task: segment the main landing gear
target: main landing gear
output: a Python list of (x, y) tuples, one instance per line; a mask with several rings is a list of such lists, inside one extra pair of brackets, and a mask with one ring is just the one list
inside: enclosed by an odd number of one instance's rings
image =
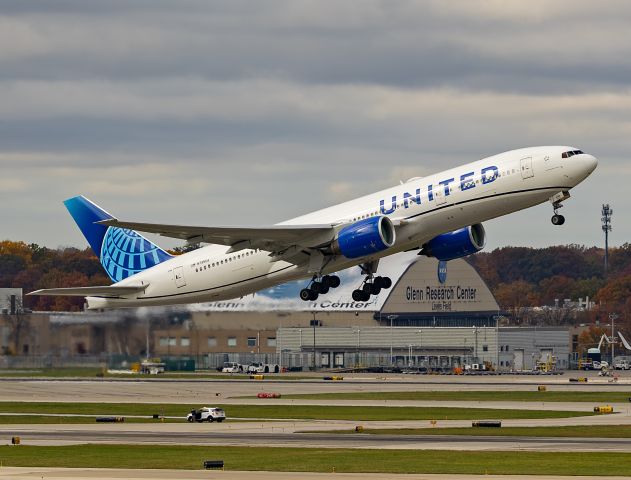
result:
[(371, 295), (378, 295), (382, 289), (389, 289), (392, 285), (392, 280), (388, 277), (384, 277), (378, 276), (373, 278), (369, 275), (366, 279), (360, 289), (357, 289), (352, 292), (352, 297), (354, 301), (360, 301), (365, 302), (369, 300)]
[(366, 277), (360, 288), (353, 291), (352, 296), (353, 300), (359, 302), (365, 302), (369, 300), (371, 295), (378, 295), (382, 289), (389, 289), (392, 285), (392, 280), (388, 277), (374, 276), (378, 266), (378, 260), (369, 262), (360, 265), (362, 272)]
[(335, 275), (325, 275), (319, 278), (315, 275), (309, 287), (305, 288), (300, 291), (300, 298), (304, 301), (316, 301), (319, 295), (328, 293), (329, 289), (339, 287), (340, 283), (340, 278)]

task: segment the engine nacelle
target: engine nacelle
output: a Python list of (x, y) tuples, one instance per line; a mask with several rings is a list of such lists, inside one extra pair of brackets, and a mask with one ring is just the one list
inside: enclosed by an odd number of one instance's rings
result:
[(352, 259), (367, 256), (381, 251), (393, 246), (395, 242), (396, 235), (394, 226), (389, 218), (385, 216), (378, 216), (361, 220), (342, 228), (338, 233), (332, 244), (332, 249), (333, 253), (342, 255), (347, 258)]
[(423, 246), (423, 254), (427, 256), (434, 257), (442, 261), (446, 261), (467, 256), (477, 252), (484, 248), (486, 239), (484, 227), (480, 224), (474, 224), (474, 225), (450, 232), (439, 235), (431, 240)]

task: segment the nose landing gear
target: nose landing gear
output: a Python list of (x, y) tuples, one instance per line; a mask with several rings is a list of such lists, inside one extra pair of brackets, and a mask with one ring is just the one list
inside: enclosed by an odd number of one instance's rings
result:
[(549, 199), (552, 204), (553, 208), (554, 214), (551, 219), (552, 224), (558, 226), (565, 224), (565, 216), (558, 214), (558, 209), (563, 207), (562, 202), (570, 197), (569, 191), (561, 191), (556, 194)]
[(558, 214), (555, 212), (551, 219), (552, 224), (555, 225), (559, 226), (564, 224), (565, 222), (565, 217), (562, 215)]
[(302, 301), (316, 301), (319, 295), (328, 293), (329, 289), (339, 287), (340, 283), (340, 278), (335, 275), (325, 275), (321, 277), (314, 276), (309, 287), (302, 289), (299, 295)]

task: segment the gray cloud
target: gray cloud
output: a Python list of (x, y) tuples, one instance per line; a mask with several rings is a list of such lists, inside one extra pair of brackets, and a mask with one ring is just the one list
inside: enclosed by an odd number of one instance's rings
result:
[[(206, 224), (272, 223), (385, 187), (402, 178), (427, 174), (512, 148), (544, 144), (572, 144), (598, 155), (602, 165), (566, 206), (567, 225), (561, 230), (549, 226), (550, 206), (544, 206), (489, 223), (490, 244), (600, 243), (598, 204), (609, 200), (621, 213), (628, 204), (627, 189), (631, 99), (631, 41), (627, 33), (631, 10), (626, 2), (557, 1), (499, 2), (491, 0), (451, 2), (325, 2), (321, 1), (219, 2), (191, 1), (85, 2), (80, 0), (47, 2), (9, 1), (0, 4), (0, 229), (0, 236), (51, 245), (84, 243), (60, 204), (63, 198), (82, 192), (121, 217), (143, 220)], [(631, 231), (622, 216), (614, 219), (614, 239), (622, 243)]]

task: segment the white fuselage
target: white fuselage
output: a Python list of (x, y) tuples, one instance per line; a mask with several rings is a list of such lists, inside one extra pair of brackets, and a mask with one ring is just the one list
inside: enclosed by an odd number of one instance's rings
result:
[[(597, 161), (592, 155), (583, 154), (561, 159), (562, 152), (577, 149), (559, 146), (555, 147), (536, 147), (510, 151), (422, 178), (415, 178), (394, 187), (283, 222), (284, 225), (331, 224), (350, 223), (370, 216), (387, 215), (396, 225), (396, 242), (392, 247), (368, 257), (349, 259), (339, 255), (334, 257), (321, 274), (330, 273), (409, 249), (418, 248), (437, 235), (524, 209), (548, 201), (554, 194), (569, 190), (587, 177), (596, 167)], [(116, 285), (147, 283), (146, 291), (120, 298), (87, 297), (88, 305), (90, 309), (180, 304), (215, 301), (243, 296), (284, 282), (312, 276), (308, 268), (283, 261), (271, 261), (268, 250), (246, 250), (230, 253), (228, 247), (220, 245), (208, 245), (164, 262), (124, 280)]]

